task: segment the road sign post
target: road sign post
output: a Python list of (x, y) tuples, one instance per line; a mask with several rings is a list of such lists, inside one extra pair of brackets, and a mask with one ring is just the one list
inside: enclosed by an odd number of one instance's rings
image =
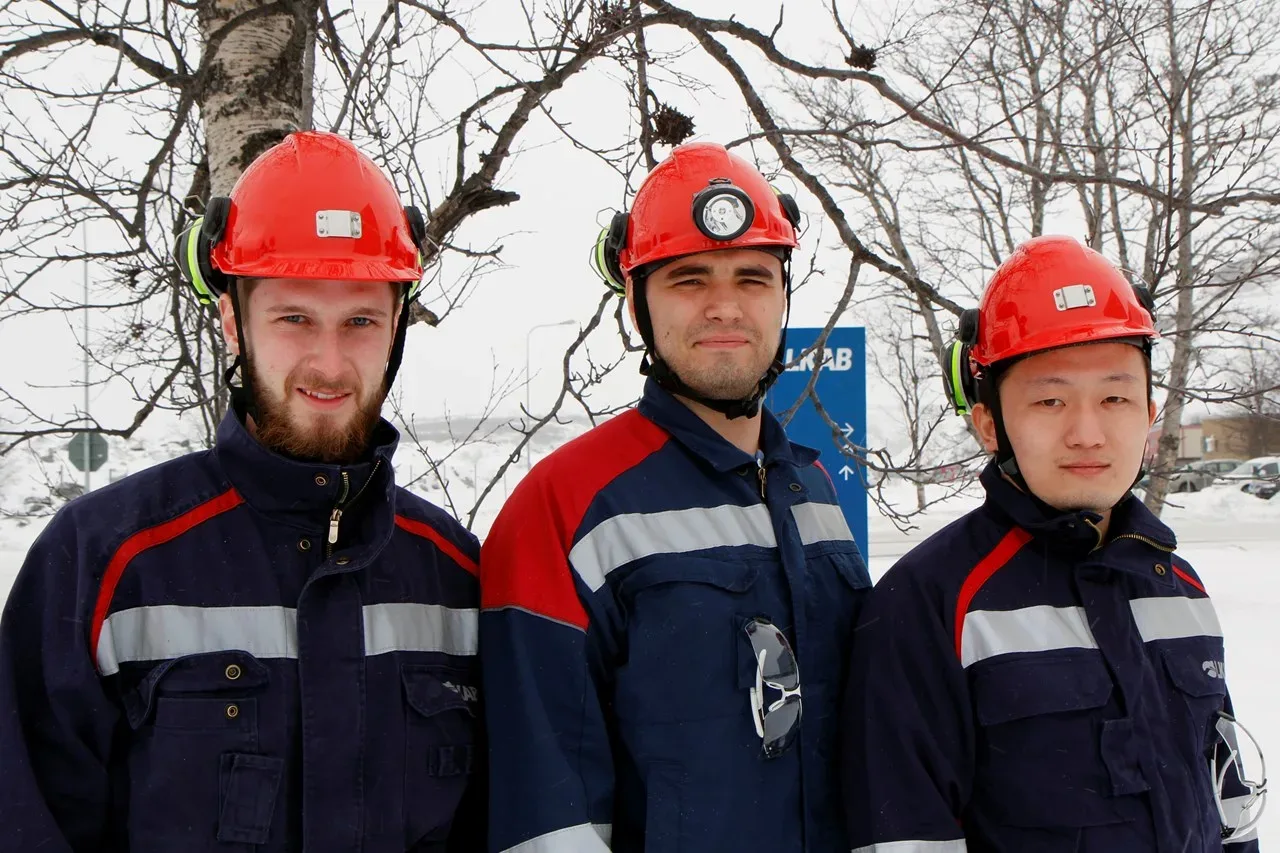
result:
[[(789, 437), (797, 443), (814, 447), (822, 452), (821, 461), (832, 479), (840, 505), (864, 559), (868, 552), (868, 529), (866, 481), (863, 465), (842, 451), (849, 445), (866, 446), (866, 372), (865, 329), (861, 327), (840, 327), (832, 330), (822, 352), (814, 352), (802, 362), (784, 372), (768, 394), (767, 406), (778, 416), (789, 410), (807, 387), (815, 364), (821, 364), (814, 389), (825, 412), (837, 426), (839, 438), (811, 401), (807, 399), (786, 426)], [(818, 328), (788, 328), (786, 362), (792, 361), (816, 342), (822, 330)]]

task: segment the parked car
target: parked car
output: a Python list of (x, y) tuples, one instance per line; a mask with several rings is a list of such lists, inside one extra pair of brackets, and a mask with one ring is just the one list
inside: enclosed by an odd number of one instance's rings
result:
[(1270, 457), (1260, 457), (1246, 461), (1225, 476), (1228, 481), (1240, 483), (1240, 490), (1260, 498), (1269, 499), (1280, 491), (1280, 457), (1268, 456)]
[[(1186, 460), (1169, 474), (1169, 492), (1196, 492), (1213, 484), (1239, 467), (1242, 461), (1238, 459)], [(1144, 489), (1149, 487), (1151, 476), (1149, 473), (1138, 485)]]
[(1237, 459), (1196, 460), (1176, 471), (1171, 479), (1170, 491), (1179, 492), (1194, 492), (1207, 487), (1239, 467), (1242, 461)]

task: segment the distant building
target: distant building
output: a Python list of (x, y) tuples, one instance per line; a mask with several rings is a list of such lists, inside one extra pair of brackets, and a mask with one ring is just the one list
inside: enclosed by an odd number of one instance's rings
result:
[[(1252, 414), (1225, 416), (1204, 416), (1196, 423), (1185, 423), (1180, 430), (1178, 460), (1188, 460), (1230, 458), (1247, 459), (1263, 456), (1280, 455), (1280, 417)], [(1158, 424), (1150, 430), (1148, 459), (1153, 458), (1163, 431), (1163, 425)]]

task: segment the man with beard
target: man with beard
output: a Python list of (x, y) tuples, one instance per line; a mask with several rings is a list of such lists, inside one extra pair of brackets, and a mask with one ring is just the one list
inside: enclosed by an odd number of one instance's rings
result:
[(880, 579), (860, 620), (844, 714), (844, 772), (854, 853), (1211, 853), (1257, 851), (1255, 828), (1264, 799), (1262, 770), (1247, 731), (1233, 719), (1225, 679), (1222, 630), (1203, 584), (1189, 564), (1175, 554), (1175, 535), (1132, 494), (1156, 408), (1151, 396), (1151, 346), (1156, 335), (1150, 298), (1097, 253), (1066, 237), (1039, 237), (1024, 244), (994, 273), (977, 310), (966, 311), (952, 356), (951, 399), (960, 412), (967, 411), (992, 460), (981, 476), (986, 503), (918, 546)]
[(216, 198), (179, 243), (179, 264), (206, 301), (218, 300), (223, 332), (243, 379), (211, 450), (177, 458), (68, 503), (34, 544), (15, 583), (0, 628), (0, 851), (170, 853), (174, 851), (305, 851), (309, 853), (471, 851), (483, 849), (483, 746), (476, 732), (477, 541), (447, 514), (395, 485), (391, 464), (398, 433), (378, 413), (402, 358), (408, 303), (421, 278), (422, 217), (401, 204), (388, 177), (346, 140), (329, 133), (294, 133), (250, 164), (228, 198)]
[(816, 451), (790, 443), (779, 423), (760, 403), (780, 370), (798, 211), (792, 198), (777, 194), (755, 168), (716, 144), (678, 146), (641, 185), (630, 213), (617, 214), (597, 245), (596, 264), (610, 285), (625, 295), (633, 323), (644, 343), (646, 384), (639, 405), (563, 447), (534, 467), (500, 513), (483, 548), (481, 644), (491, 755), (491, 851), (703, 853), (757, 849), (780, 853), (847, 853), (836, 794), (835, 710), (857, 606), (870, 581)]

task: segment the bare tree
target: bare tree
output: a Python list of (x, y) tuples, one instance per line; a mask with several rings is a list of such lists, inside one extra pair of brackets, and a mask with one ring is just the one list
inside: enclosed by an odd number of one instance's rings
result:
[[(532, 127), (555, 127), (587, 156), (605, 160), (625, 180), (635, 166), (635, 144), (627, 137), (605, 150), (582, 143), (554, 114), (551, 99), (575, 75), (592, 66), (619, 65), (634, 73), (638, 54), (647, 66), (665, 59), (645, 52), (637, 39), (646, 19), (629, 3), (588, 2), (526, 7), (525, 36), (502, 41), (486, 38), (481, 16), (455, 11), (450, 4), (394, 0), (381, 9), (338, 8), (327, 0), (286, 4), (208, 1), (195, 4), (161, 2), (135, 12), (105, 4), (10, 3), (0, 24), (0, 225), (0, 325), (17, 330), (26, 319), (92, 307), (99, 332), (90, 351), (101, 384), (134, 397), (135, 414), (123, 423), (99, 423), (80, 411), (49, 415), (14, 387), (0, 388), (0, 402), (11, 415), (0, 427), (0, 455), (43, 436), (86, 430), (128, 438), (156, 411), (198, 411), (209, 443), (227, 407), (220, 379), (227, 364), (217, 321), (179, 281), (169, 257), (175, 236), (202, 212), (209, 196), (227, 193), (244, 166), (290, 131), (315, 126), (345, 132), (389, 170), (406, 198), (429, 211), (425, 260), (432, 276), (425, 303), (414, 306), (412, 320), (435, 326), (465, 304), (485, 275), (500, 264), (501, 243), (491, 235), (464, 241), (457, 237), (478, 213), (519, 201), (519, 194), (501, 186), (505, 169)], [(591, 419), (611, 410), (591, 402), (590, 392), (618, 359), (591, 360), (581, 338), (564, 356), (565, 388), (551, 413), (525, 422), (521, 448), (568, 404), (584, 407)], [(477, 96), (458, 107), (454, 90), (435, 83), (444, 56), (472, 72)], [(63, 290), (61, 273), (81, 261), (94, 263), (94, 300), (89, 307)], [(62, 69), (83, 62), (94, 71), (88, 86), (63, 84)], [(654, 128), (673, 118), (647, 83), (641, 102), (656, 105), (649, 122)], [(584, 338), (609, 313), (603, 305), (583, 322)], [(77, 233), (87, 222), (95, 249), (89, 252)], [(443, 175), (431, 167), (443, 154), (452, 165)], [(461, 447), (478, 439), (470, 433), (459, 437)], [(650, 128), (648, 145), (665, 138)], [(56, 111), (49, 106), (60, 102), (78, 109)], [(498, 383), (498, 400), (512, 388)]]
[[(1112, 0), (1091, 3), (971, 0), (931, 13), (907, 50), (851, 51), (849, 61), (875, 59), (901, 72), (913, 99), (866, 72), (803, 68), (788, 90), (810, 117), (810, 125), (779, 128), (777, 134), (809, 157), (830, 183), (850, 188), (877, 213), (864, 238), (914, 276), (897, 276), (906, 289), (940, 306), (928, 289), (912, 288), (912, 278), (933, 278), (938, 294), (972, 303), (976, 290), (1014, 246), (1060, 222), (1083, 221), (1085, 241), (1111, 256), (1156, 293), (1165, 344), (1158, 350), (1165, 423), (1177, 426), (1186, 400), (1207, 384), (1194, 357), (1201, 346), (1243, 346), (1251, 336), (1274, 337), (1274, 328), (1240, 294), (1277, 276), (1273, 244), (1278, 211), (1274, 140), (1278, 119), (1274, 47), (1279, 31), (1274, 10), (1250, 2), (1133, 4)], [(1176, 429), (1168, 429), (1160, 448), (1160, 464), (1170, 466), (1177, 451)], [(745, 37), (772, 55), (772, 41), (757, 34)], [(1158, 512), (1164, 492), (1156, 486), (1146, 500)], [(882, 98), (869, 100), (854, 82), (870, 85)], [(1220, 397), (1239, 390), (1215, 387)], [(884, 99), (901, 108), (886, 111)]]
[(901, 456), (894, 460), (893, 471), (907, 476), (915, 485), (916, 511), (921, 513), (928, 507), (925, 483), (960, 479), (965, 469), (957, 463), (957, 458), (972, 457), (972, 444), (964, 454), (964, 445), (957, 446), (953, 436), (945, 435), (945, 424), (951, 413), (941, 394), (941, 377), (938, 371), (938, 361), (929, 350), (927, 338), (912, 327), (921, 322), (917, 313), (900, 309), (891, 311), (884, 320), (873, 325), (870, 336), (876, 344), (868, 347), (868, 363), (892, 394), (898, 416), (895, 424), (902, 429), (906, 444)]
[[(1245, 0), (1088, 0), (965, 0), (889, 22), (884, 37), (869, 45), (854, 34), (854, 6), (833, 0), (830, 10), (837, 46), (806, 40), (805, 56), (782, 50), (783, 6), (771, 31), (691, 11), (670, 0), (585, 0), (523, 5), (515, 28), (508, 8), (486, 3), (469, 12), (428, 0), (392, 0), (372, 8), (305, 0), (290, 4), (165, 0), (145, 9), (18, 0), (0, 18), (0, 318), (4, 330), (81, 307), (58, 281), (72, 263), (95, 264), (93, 309), (104, 332), (90, 350), (102, 383), (135, 399), (134, 414), (117, 424), (91, 422), (79, 411), (50, 415), (14, 387), (0, 388), (5, 453), (37, 437), (88, 428), (127, 437), (157, 411), (199, 412), (209, 442), (227, 404), (217, 381), (226, 365), (217, 324), (177, 280), (168, 257), (173, 238), (260, 152), (294, 128), (332, 128), (352, 137), (393, 175), (404, 197), (429, 211), (428, 300), (414, 307), (414, 322), (434, 326), (464, 307), (502, 260), (502, 239), (480, 224), (479, 213), (519, 202), (504, 173), (534, 129), (553, 129), (562, 144), (614, 170), (620, 201), (667, 146), (689, 137), (699, 117), (676, 108), (682, 88), (740, 101), (746, 118), (737, 145), (752, 147), (765, 168), (789, 175), (816, 203), (851, 271), (831, 292), (830, 327), (846, 313), (859, 283), (901, 320), (906, 373), (934, 383), (953, 321), (1012, 247), (1065, 221), (1082, 221), (1085, 238), (1155, 289), (1168, 342), (1159, 361), (1167, 422), (1176, 424), (1188, 396), (1235, 391), (1216, 386), (1195, 354), (1204, 347), (1275, 336), (1241, 298), (1276, 275), (1274, 230), (1280, 187), (1273, 150), (1280, 82), (1274, 72), (1277, 11)], [(579, 415), (591, 423), (617, 408), (598, 399), (600, 382), (637, 346), (626, 335), (619, 304), (604, 297), (563, 356), (561, 392), (547, 413), (522, 412), (515, 447), (469, 503), (454, 495), (454, 511), (473, 520), (510, 465), (530, 450), (540, 430)], [(579, 74), (607, 75), (630, 99), (634, 120), (607, 145), (594, 144), (558, 112), (558, 93)], [(442, 466), (495, 436), (489, 422), (513, 384), (495, 376), (494, 397), (479, 424), (458, 431), (443, 448), (421, 441), (425, 462), (440, 486), (452, 478)], [(942, 463), (928, 442), (955, 454), (955, 440), (938, 433), (925, 395), (909, 464)], [(689, 52), (718, 66), (729, 85), (713, 84), (680, 65)], [(879, 472), (903, 466), (880, 448), (844, 448)], [(466, 96), (440, 76), (445, 63), (471, 76)], [(83, 81), (69, 85), (61, 72), (74, 63), (85, 69)], [(85, 222), (94, 236), (92, 253), (75, 234)]]

